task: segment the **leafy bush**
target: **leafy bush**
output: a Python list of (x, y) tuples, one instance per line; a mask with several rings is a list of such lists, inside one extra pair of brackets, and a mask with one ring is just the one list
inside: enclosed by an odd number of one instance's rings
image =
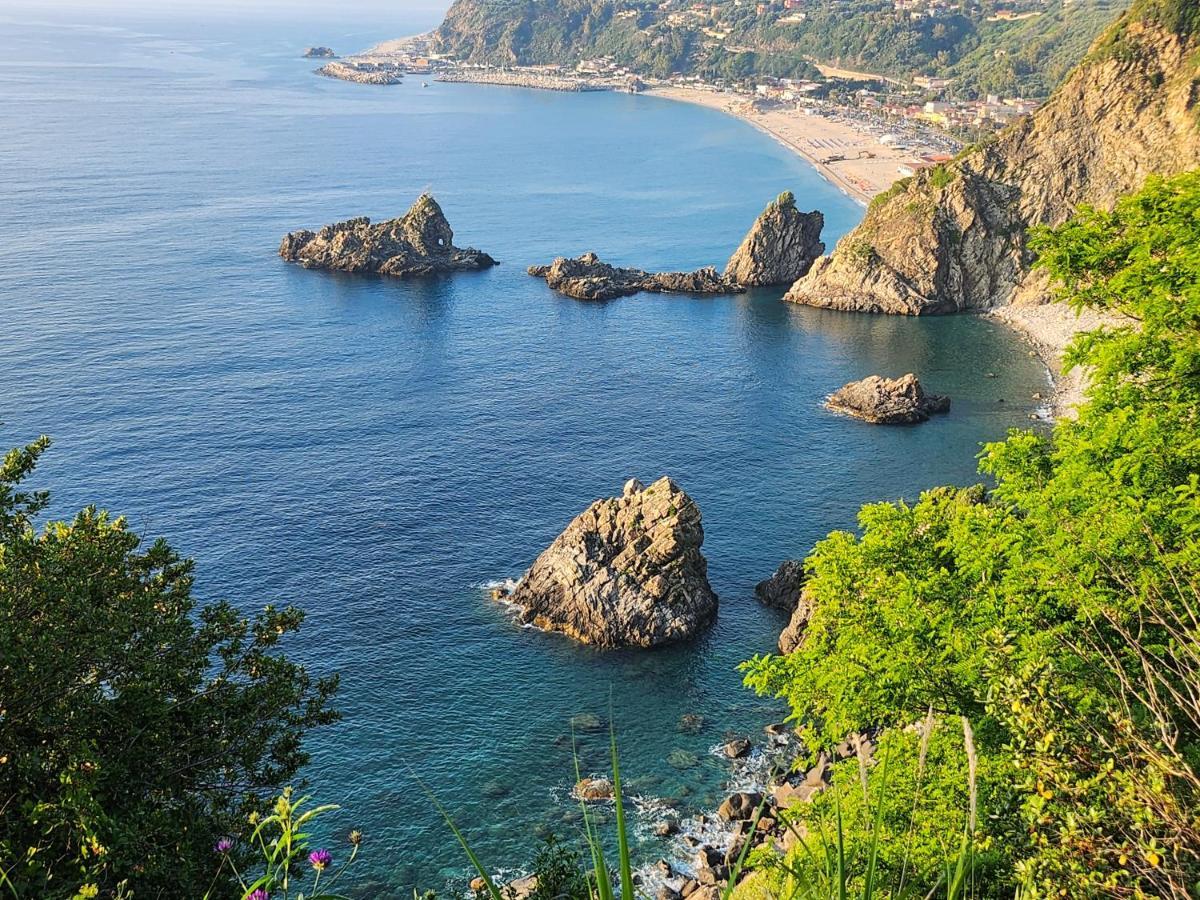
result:
[(192, 595), (192, 566), (160, 539), (145, 549), (123, 520), (89, 507), (69, 522), (34, 523), (49, 505), (48, 494), (23, 487), (49, 442), (45, 437), (4, 457), (0, 472), (0, 882), (16, 897), (112, 896), (123, 883), (138, 896), (177, 896), (181, 885), (204, 885), (212, 874), (212, 846), (261, 804), (260, 796), (294, 777), (307, 760), (299, 741), (308, 728), (335, 720), (327, 705), (337, 680), (317, 679), (278, 652), (279, 641), (299, 627), (304, 616), (298, 609), (269, 607), (249, 619), (224, 601), (199, 607)]

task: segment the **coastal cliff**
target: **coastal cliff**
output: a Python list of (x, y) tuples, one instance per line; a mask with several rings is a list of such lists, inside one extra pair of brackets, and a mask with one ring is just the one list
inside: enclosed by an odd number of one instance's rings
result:
[(1110, 208), (1119, 196), (1136, 189), (1151, 173), (1172, 174), (1200, 166), (1200, 132), (1198, 128), (1197, 9), (1187, 0), (1140, 0), (1094, 46), (1088, 56), (1041, 109), (1004, 130), (994, 141), (965, 152), (957, 159), (900, 182), (874, 202), (860, 225), (840, 241), (832, 256), (821, 258), (788, 292), (786, 300), (826, 308), (914, 315), (934, 314), (1045, 302), (1048, 290), (1043, 278), (1029, 270), (1034, 259), (1027, 242), (1030, 227), (1063, 223), (1080, 203)]
[(361, 217), (325, 226), (318, 231), (302, 230), (290, 233), (284, 237), (279, 250), (280, 257), (310, 268), (371, 273), (404, 277), (479, 270), (494, 266), (496, 261), (487, 254), (472, 248), (461, 249), (453, 245), (454, 234), (439, 204), (430, 194), (423, 194), (404, 216), (372, 225), (369, 218)]

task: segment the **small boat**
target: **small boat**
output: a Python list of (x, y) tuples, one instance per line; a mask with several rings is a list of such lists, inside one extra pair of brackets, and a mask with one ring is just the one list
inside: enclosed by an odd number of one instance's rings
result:
[(422, 88), (427, 88), (429, 87), (429, 83), (427, 82), (422, 82)]

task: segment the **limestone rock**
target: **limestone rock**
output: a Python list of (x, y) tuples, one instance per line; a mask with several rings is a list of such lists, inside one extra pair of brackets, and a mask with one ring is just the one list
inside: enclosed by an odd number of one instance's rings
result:
[(621, 497), (598, 500), (572, 522), (535, 561), (507, 600), (523, 609), (522, 620), (601, 647), (651, 647), (688, 639), (712, 621), (719, 603), (707, 580), (707, 563), (701, 552), (703, 533), (700, 511), (691, 498), (666, 476), (645, 488), (635, 478), (626, 483)]
[(1200, 41), (1187, 16), (1160, 16), (1154, 3), (1139, 2), (1096, 42), (1091, 52), (1043, 107), (951, 162), (901, 182), (875, 200), (860, 225), (840, 241), (832, 256), (821, 258), (790, 290), (785, 299), (815, 306), (861, 311), (920, 315), (1045, 302), (1049, 297), (1044, 273), (1029, 270), (1034, 257), (1026, 241), (1030, 226), (1062, 224), (1081, 203), (1110, 209), (1118, 197), (1138, 189), (1150, 173), (1169, 175), (1200, 167), (1194, 61)]
[(859, 418), (873, 424), (912, 424), (927, 421), (932, 414), (949, 412), (950, 398), (939, 395), (926, 394), (915, 375), (909, 373), (895, 380), (872, 376), (846, 385), (828, 398), (826, 405), (829, 409)]
[(305, 230), (289, 233), (282, 241), (279, 252), (281, 257), (310, 268), (411, 277), (485, 269), (496, 264), (492, 257), (475, 249), (460, 249), (453, 245), (454, 234), (440, 206), (430, 194), (423, 194), (404, 216), (372, 225), (368, 218), (361, 217), (326, 226), (316, 232)]
[(787, 612), (794, 610), (799, 600), (802, 589), (807, 579), (802, 560), (785, 560), (771, 577), (758, 583), (755, 587), (755, 593), (759, 600), (768, 606)]
[(824, 223), (823, 214), (818, 211), (802, 213), (796, 207), (792, 192), (784, 192), (763, 211), (727, 264), (723, 274), (726, 280), (744, 286), (789, 285), (808, 272), (813, 262), (825, 252), (825, 246), (820, 239)]
[(663, 293), (723, 294), (739, 293), (741, 288), (725, 279), (711, 266), (691, 272), (650, 273), (639, 269), (615, 267), (601, 261), (595, 253), (586, 253), (575, 259), (559, 257), (551, 265), (529, 266), (528, 271), (531, 276), (544, 278), (552, 289), (576, 299), (594, 301), (609, 300), (642, 292)]

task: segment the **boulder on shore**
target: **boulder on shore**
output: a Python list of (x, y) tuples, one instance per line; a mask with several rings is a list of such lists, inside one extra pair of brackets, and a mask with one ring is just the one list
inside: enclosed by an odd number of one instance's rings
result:
[(755, 587), (755, 593), (759, 600), (767, 606), (787, 612), (793, 611), (799, 601), (801, 592), (807, 579), (802, 560), (785, 560), (771, 577), (759, 582)]
[(302, 230), (290, 233), (284, 237), (279, 250), (280, 256), (309, 268), (410, 277), (480, 270), (496, 265), (496, 261), (487, 254), (472, 248), (460, 249), (453, 245), (454, 234), (438, 202), (427, 192), (421, 196), (404, 216), (372, 225), (368, 218), (360, 217), (323, 227), (317, 232)]
[(727, 264), (723, 274), (726, 280), (744, 286), (790, 285), (809, 271), (814, 261), (823, 255), (826, 246), (820, 239), (824, 223), (823, 213), (816, 211), (803, 213), (796, 208), (794, 195), (789, 190), (771, 202), (759, 216)]
[(896, 379), (887, 379), (880, 376), (872, 376), (846, 385), (828, 398), (826, 405), (831, 410), (853, 416), (873, 424), (912, 424), (927, 421), (932, 414), (949, 412), (950, 398), (946, 396), (926, 394), (916, 376), (910, 373)]
[(604, 648), (628, 646), (649, 647), (689, 639), (714, 619), (719, 602), (707, 579), (707, 563), (701, 552), (703, 533), (700, 511), (692, 499), (669, 478), (663, 477), (646, 488), (634, 478), (625, 484), (622, 496), (596, 501), (572, 521), (531, 566), (506, 601), (522, 608), (522, 620)]
[(575, 259), (559, 257), (551, 265), (531, 266), (527, 270), (530, 275), (545, 279), (550, 288), (575, 299), (594, 301), (609, 300), (641, 292), (664, 293), (722, 294), (739, 293), (741, 288), (725, 279), (712, 266), (688, 272), (650, 273), (639, 269), (615, 267), (600, 260), (596, 254), (589, 252)]

